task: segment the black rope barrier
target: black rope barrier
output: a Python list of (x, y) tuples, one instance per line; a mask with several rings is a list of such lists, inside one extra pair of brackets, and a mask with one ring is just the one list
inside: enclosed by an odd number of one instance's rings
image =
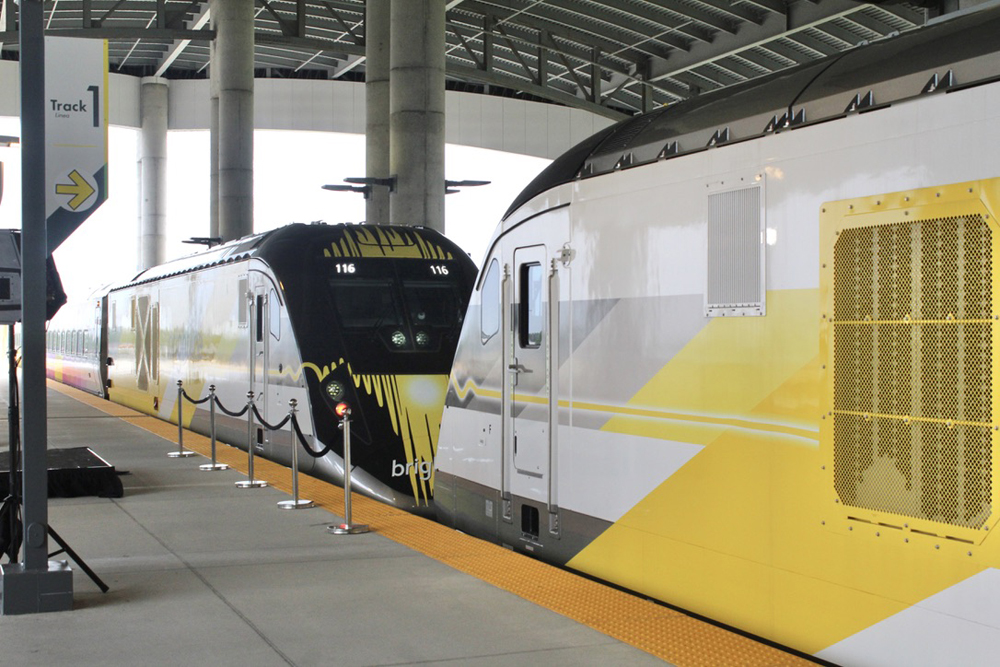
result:
[(284, 425), (288, 423), (290, 419), (290, 415), (286, 415), (284, 419), (276, 425), (272, 425), (265, 420), (260, 413), (255, 403), (253, 406), (253, 412), (259, 424), (265, 427), (267, 430), (274, 431), (280, 430)]
[(324, 456), (332, 450), (332, 445), (326, 445), (318, 452), (314, 451), (309, 445), (307, 440), (301, 431), (298, 422), (297, 418), (294, 414), (292, 417), (292, 426), (298, 440), (307, 454), (314, 458), (320, 458)]
[(193, 404), (197, 405), (203, 404), (214, 398), (210, 395), (198, 400), (191, 398), (184, 389), (181, 389), (181, 393), (183, 397)]
[[(270, 424), (261, 415), (256, 405), (252, 405), (253, 413), (259, 424), (270, 431), (278, 431), (291, 421), (293, 430), (298, 441), (307, 454), (314, 458), (321, 458), (332, 450), (332, 446), (325, 444), (318, 452), (310, 446), (308, 438), (302, 432), (295, 414), (289, 414), (277, 424)], [(227, 409), (216, 395), (212, 394), (201, 399), (194, 399), (182, 388), (180, 393), (186, 400), (195, 405), (200, 405), (214, 399), (215, 405), (225, 414), (234, 418), (244, 417), (252, 406), (248, 403), (238, 412)]]
[(226, 408), (217, 397), (215, 402), (218, 408), (225, 414), (231, 417), (238, 418), (244, 416), (247, 412), (249, 408), (249, 405), (245, 405), (241, 411), (237, 412), (231, 411)]

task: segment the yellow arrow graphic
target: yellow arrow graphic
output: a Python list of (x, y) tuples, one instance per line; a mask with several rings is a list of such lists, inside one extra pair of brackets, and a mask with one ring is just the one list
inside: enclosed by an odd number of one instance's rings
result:
[(64, 194), (75, 195), (69, 202), (69, 207), (75, 211), (96, 191), (77, 170), (73, 170), (69, 175), (74, 184), (56, 184), (56, 194)]

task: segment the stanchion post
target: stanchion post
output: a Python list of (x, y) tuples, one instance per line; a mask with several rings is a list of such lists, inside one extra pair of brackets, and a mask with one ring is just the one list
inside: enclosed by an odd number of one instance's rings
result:
[(315, 503), (311, 500), (299, 499), (298, 470), (298, 443), (295, 431), (294, 421), (297, 408), (297, 400), (293, 398), (289, 400), (289, 415), (291, 450), (292, 482), (293, 496), (291, 500), (279, 501), (277, 504), (280, 509), (302, 509), (315, 507)]
[(216, 452), (216, 398), (215, 396), (216, 386), (213, 384), (209, 386), (210, 435), (211, 447), (211, 463), (199, 465), (199, 469), (206, 471), (215, 471), (228, 469), (229, 465), (217, 463)]
[(185, 450), (183, 444), (183, 407), (184, 393), (182, 380), (177, 380), (177, 406), (178, 428), (178, 450), (175, 452), (169, 452), (167, 457), (176, 458), (186, 458), (194, 455), (195, 451)]
[(248, 464), (248, 479), (236, 482), (235, 485), (240, 488), (262, 488), (268, 485), (266, 481), (254, 479), (254, 455), (253, 451), (254, 447), (253, 428), (253, 407), (254, 393), (251, 389), (247, 394), (248, 399), (247, 406), (248, 428), (247, 426)]
[(365, 533), (369, 532), (369, 525), (352, 523), (351, 502), (351, 462), (350, 452), (351, 448), (350, 425), (350, 419), (351, 411), (350, 406), (345, 403), (337, 405), (337, 414), (342, 417), (341, 428), (343, 432), (344, 489), (345, 493), (344, 506), (345, 510), (344, 523), (330, 526), (327, 529), (329, 533), (340, 535)]

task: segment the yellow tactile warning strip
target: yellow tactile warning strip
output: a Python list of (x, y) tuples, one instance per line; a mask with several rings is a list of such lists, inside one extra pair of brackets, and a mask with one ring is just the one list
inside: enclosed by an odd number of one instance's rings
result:
[[(372, 531), (457, 569), (681, 667), (716, 667), (720, 665), (762, 666), (805, 665), (812, 662), (643, 599), (552, 566), (359, 495), (352, 494), (352, 522), (369, 525)], [(155, 434), (177, 445), (177, 426), (57, 383), (49, 382), (50, 388)], [(332, 513), (343, 516), (343, 489), (305, 475), (299, 476), (300, 497), (310, 499)], [(291, 494), (291, 470), (259, 458), (255, 460), (255, 477)], [(216, 460), (246, 474), (247, 453), (218, 442)], [(184, 430), (184, 448), (210, 457), (209, 438)]]

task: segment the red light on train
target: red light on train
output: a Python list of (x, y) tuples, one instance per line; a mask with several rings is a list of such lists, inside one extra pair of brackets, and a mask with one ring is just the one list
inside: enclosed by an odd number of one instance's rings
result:
[(351, 408), (346, 402), (342, 402), (337, 404), (335, 408), (335, 412), (338, 417), (343, 418), (351, 413)]

